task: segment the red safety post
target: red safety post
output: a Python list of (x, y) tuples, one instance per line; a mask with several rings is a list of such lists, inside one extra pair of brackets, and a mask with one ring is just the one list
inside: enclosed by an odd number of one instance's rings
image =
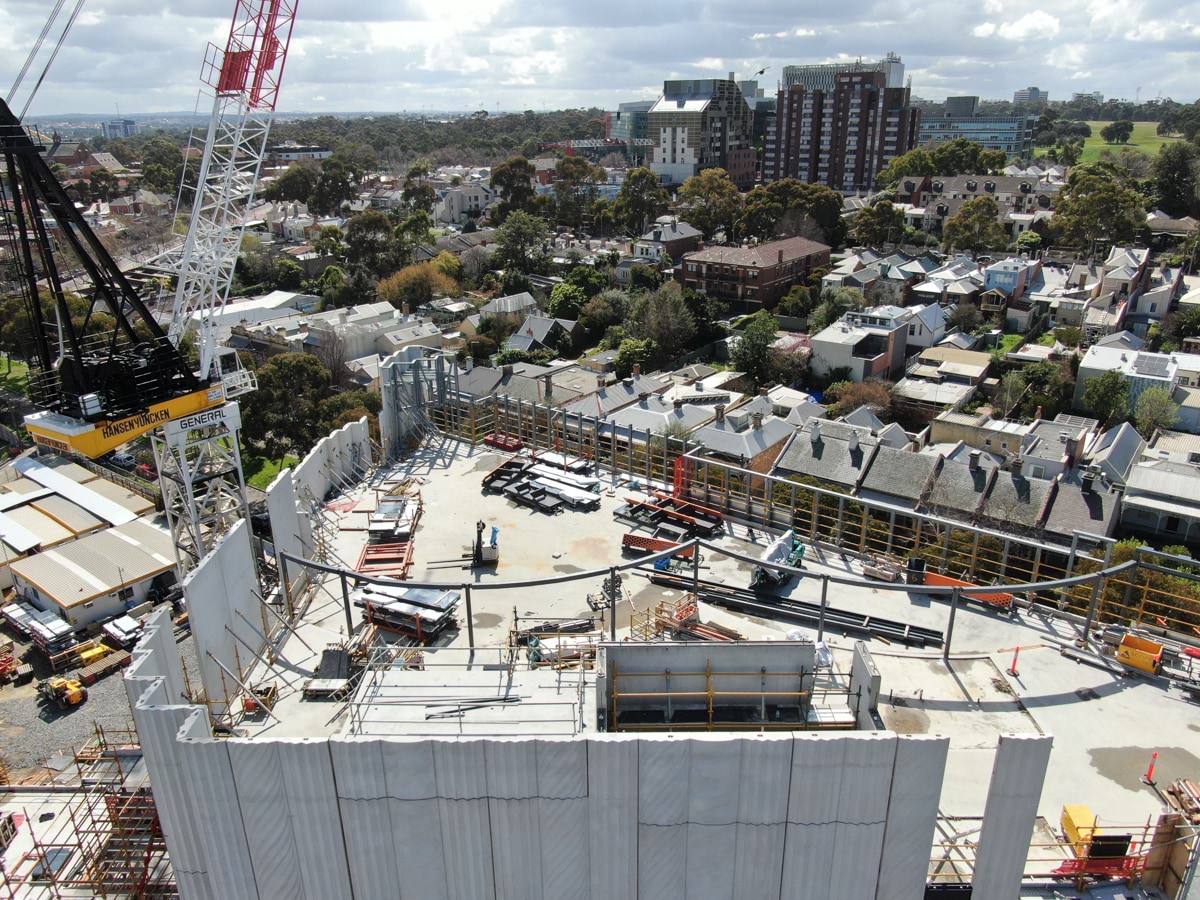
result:
[(1143, 783), (1152, 786), (1156, 786), (1153, 778), (1159, 753), (1155, 750), (1152, 754), (1152, 758), (1146, 773), (1141, 779)]
[(1018, 666), (1018, 659), (1020, 650), (1020, 646), (1014, 647), (1014, 656), (1009, 670), (1009, 674), (1014, 677), (1019, 677)]

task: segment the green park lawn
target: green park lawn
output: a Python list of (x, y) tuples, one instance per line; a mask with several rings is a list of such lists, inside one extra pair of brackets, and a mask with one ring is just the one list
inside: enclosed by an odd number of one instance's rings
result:
[(1164, 143), (1176, 141), (1178, 137), (1159, 136), (1156, 132), (1158, 122), (1137, 122), (1131, 137), (1126, 145), (1107, 144), (1100, 136), (1101, 129), (1110, 123), (1099, 121), (1092, 121), (1087, 123), (1092, 128), (1092, 136), (1085, 140), (1081, 162), (1085, 163), (1097, 160), (1104, 149), (1119, 151), (1121, 146), (1133, 147), (1154, 157)]
[(269, 460), (260, 456), (244, 455), (242, 459), (244, 473), (247, 485), (254, 487), (260, 490), (265, 490), (283, 468), (292, 468), (300, 462), (297, 457), (289, 455), (284, 458), (281, 465), (280, 460)]
[(27, 391), (26, 381), (28, 374), (28, 367), (25, 363), (0, 357), (0, 387), (7, 391), (24, 395)]

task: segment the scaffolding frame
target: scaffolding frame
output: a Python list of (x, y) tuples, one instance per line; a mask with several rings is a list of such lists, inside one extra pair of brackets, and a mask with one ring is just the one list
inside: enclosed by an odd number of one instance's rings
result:
[(70, 900), (85, 890), (100, 898), (132, 898), (136, 900), (179, 897), (174, 876), (136, 732), (132, 729), (105, 729), (96, 722), (94, 739), (72, 753), (79, 788), (66, 803), (65, 813), (47, 831), (27, 817), (32, 846), (9, 872), (0, 871), (0, 884), (5, 898), (34, 897)]

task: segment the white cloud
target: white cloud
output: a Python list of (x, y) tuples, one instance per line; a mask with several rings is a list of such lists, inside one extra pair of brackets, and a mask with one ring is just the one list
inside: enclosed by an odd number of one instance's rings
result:
[(814, 36), (818, 33), (816, 30), (807, 28), (797, 28), (793, 33), (795, 37), (803, 37)]
[(1012, 22), (1001, 24), (997, 30), (997, 34), (1004, 39), (1018, 41), (1037, 39), (1048, 39), (1057, 36), (1060, 30), (1060, 19), (1056, 16), (1039, 10), (1027, 14)]
[(1004, 8), (1003, 3), (999, 0), (984, 0), (983, 6), (983, 10), (985, 14), (995, 15), (1003, 12)]
[(997, 27), (993, 22), (984, 22), (972, 29), (972, 34), (977, 37), (986, 38), (995, 34)]

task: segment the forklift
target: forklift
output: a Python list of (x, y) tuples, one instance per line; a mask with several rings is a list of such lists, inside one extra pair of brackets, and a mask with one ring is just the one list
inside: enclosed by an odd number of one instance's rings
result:
[(38, 694), (61, 710), (66, 710), (83, 704), (88, 698), (88, 692), (81, 682), (72, 678), (54, 676), (38, 683)]

